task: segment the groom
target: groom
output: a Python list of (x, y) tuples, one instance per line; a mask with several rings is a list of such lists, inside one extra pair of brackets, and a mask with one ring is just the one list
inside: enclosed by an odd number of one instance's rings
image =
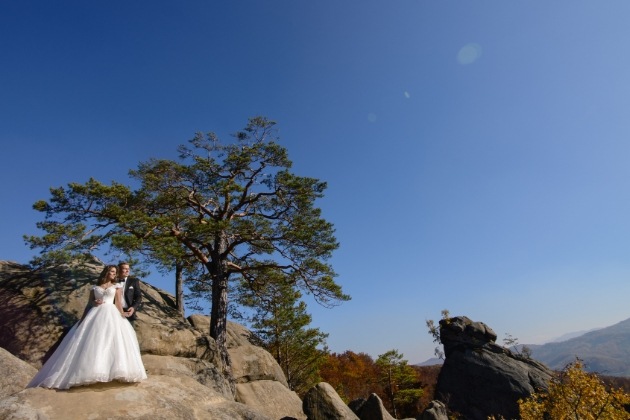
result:
[(140, 288), (140, 282), (138, 278), (129, 276), (130, 270), (130, 265), (126, 262), (120, 262), (118, 265), (118, 269), (119, 283), (123, 285), (123, 292), (122, 307), (128, 320), (133, 323), (136, 319), (136, 312), (142, 301), (142, 296)]

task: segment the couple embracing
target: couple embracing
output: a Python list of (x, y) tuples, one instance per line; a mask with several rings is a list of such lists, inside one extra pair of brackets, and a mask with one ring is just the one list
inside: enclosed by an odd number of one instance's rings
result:
[[(142, 300), (142, 297), (139, 280), (138, 278), (129, 276), (130, 272), (130, 265), (126, 262), (122, 262), (118, 264), (117, 271), (118, 284), (116, 287), (121, 289), (121, 295), (119, 298), (116, 294), (116, 300), (120, 301), (124, 316), (131, 322), (136, 321), (136, 309), (140, 304)], [(94, 298), (94, 305), (99, 305), (103, 303), (103, 300)]]
[(84, 314), (80, 321), (75, 324), (63, 339), (59, 346), (26, 387), (40, 387), (62, 389), (99, 382), (119, 381), (124, 382), (139, 382), (147, 377), (141, 358), (139, 346), (135, 332), (131, 323), (136, 319), (136, 311), (142, 300), (139, 279), (129, 276), (129, 263), (123, 262), (118, 265), (106, 265), (90, 293), (91, 307)]

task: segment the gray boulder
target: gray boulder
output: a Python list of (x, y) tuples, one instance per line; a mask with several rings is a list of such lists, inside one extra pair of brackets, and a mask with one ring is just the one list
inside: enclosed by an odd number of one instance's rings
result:
[(363, 400), (364, 399), (353, 401), (349, 406), (358, 417), (361, 420), (395, 420), (385, 408), (381, 400), (376, 393), (371, 393), (367, 399)]
[(440, 401), (435, 400), (430, 402), (428, 406), (424, 411), (416, 420), (448, 420), (448, 415), (447, 410), (445, 404)]
[(343, 401), (331, 385), (325, 382), (321, 382), (306, 392), (303, 401), (303, 411), (307, 416), (309, 420), (360, 420)]
[(480, 322), (475, 322), (463, 316), (440, 320), (440, 336), (446, 357), (436, 385), (436, 397), (447, 404), (449, 409), (473, 420), (483, 420), (492, 415), (507, 418), (518, 418), (518, 400), (529, 396), (535, 391), (547, 388), (553, 373), (547, 367), (536, 361), (521, 356), (495, 343), (496, 335), (488, 326)]

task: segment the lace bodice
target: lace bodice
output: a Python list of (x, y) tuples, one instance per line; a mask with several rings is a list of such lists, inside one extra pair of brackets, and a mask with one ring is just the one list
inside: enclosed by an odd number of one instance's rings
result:
[(114, 303), (115, 293), (116, 289), (124, 287), (120, 284), (116, 284), (111, 286), (107, 288), (103, 288), (100, 286), (94, 286), (93, 288), (95, 299), (102, 299), (104, 303)]

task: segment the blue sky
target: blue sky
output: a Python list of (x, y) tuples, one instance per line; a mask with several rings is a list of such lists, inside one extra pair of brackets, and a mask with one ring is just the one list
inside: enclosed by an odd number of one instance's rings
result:
[[(214, 131), (226, 138), (244, 125), (250, 116), (263, 115), (278, 122), (280, 141), (288, 150), (296, 173), (328, 181), (326, 197), (319, 203), (327, 220), (334, 224), (341, 246), (332, 260), (339, 282), (354, 299), (330, 311), (310, 304), (314, 325), (329, 333), (330, 350), (365, 352), (375, 357), (395, 347), (413, 364), (431, 357), (434, 347), (424, 325), (427, 318), (439, 318), (442, 309), (489, 324), (502, 339), (508, 332), (524, 343), (540, 343), (569, 332), (611, 325), (629, 317), (630, 169), (630, 49), (629, 2), (619, 1), (497, 1), (359, 0), (305, 2), (297, 0), (175, 1), (0, 1), (0, 136), (3, 158), (0, 167), (4, 198), (0, 210), (0, 259), (27, 263), (32, 253), (23, 243), (22, 234), (33, 234), (40, 216), (30, 208), (36, 200), (49, 198), (48, 188), (94, 177), (103, 182), (128, 182), (127, 172), (151, 157), (176, 159), (176, 148), (199, 131)], [(155, 275), (145, 280), (172, 292), (171, 282)]]

